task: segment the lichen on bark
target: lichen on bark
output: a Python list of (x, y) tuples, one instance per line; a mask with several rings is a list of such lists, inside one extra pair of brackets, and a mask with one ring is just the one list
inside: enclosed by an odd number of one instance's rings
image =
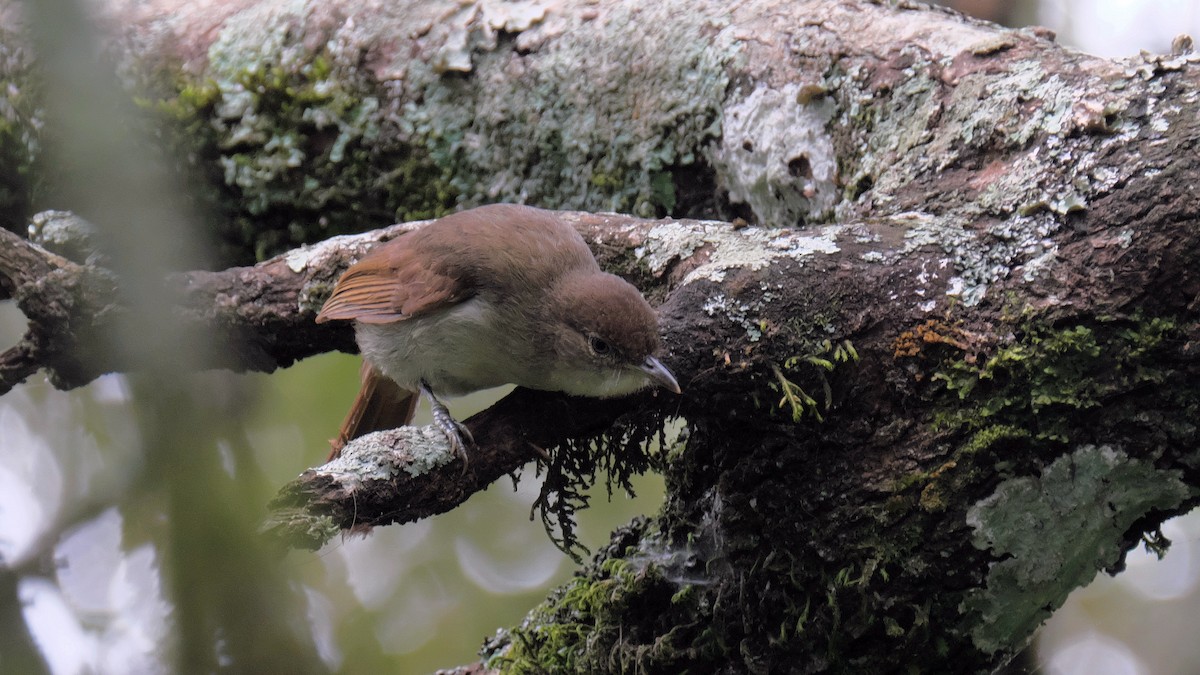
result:
[(1152, 511), (1171, 511), (1196, 492), (1182, 481), (1179, 471), (1159, 471), (1151, 463), (1132, 458), (1115, 446), (1082, 445), (1051, 463), (1039, 476), (1012, 478), (1000, 484), (990, 496), (976, 503), (967, 513), (967, 522), (974, 530), (973, 541), (977, 547), (989, 550), (998, 559), (988, 572), (986, 587), (969, 592), (962, 605), (976, 646), (989, 653), (1009, 647), (1013, 634), (1029, 634), (1065, 601), (1068, 592), (1089, 581), (1098, 571), (1115, 567), (1122, 558), (1121, 537), (1136, 521)]

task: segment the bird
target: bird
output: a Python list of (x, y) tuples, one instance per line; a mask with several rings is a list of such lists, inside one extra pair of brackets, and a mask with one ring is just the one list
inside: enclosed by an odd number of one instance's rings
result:
[(657, 315), (642, 295), (629, 281), (603, 271), (580, 234), (556, 212), (515, 204), (491, 204), (451, 214), (374, 247), (340, 277), (315, 322), (352, 321), (362, 361), (360, 390), (337, 435), (331, 442), (331, 460), (339, 456), (346, 442), (370, 432), (410, 424), (420, 395), (428, 400), (435, 422), (466, 469), (468, 443), (474, 444), (468, 429), (452, 417), (441, 399), (507, 384), (586, 397), (615, 398), (655, 385), (680, 395), (681, 389), (672, 372), (656, 356), (660, 348)]

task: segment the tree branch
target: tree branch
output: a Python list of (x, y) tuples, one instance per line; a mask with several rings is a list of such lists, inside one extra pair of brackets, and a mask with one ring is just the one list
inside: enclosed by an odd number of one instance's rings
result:
[[(429, 448), (406, 445), (384, 480), (370, 478), (379, 455), (304, 474), (277, 503), (300, 516), (271, 533), (314, 547), (335, 527), (408, 519), (445, 508), (529, 458), (529, 438), (542, 448), (645, 412), (683, 417), (688, 433), (667, 464), (668, 500), (661, 514), (620, 531), (596, 562), (486, 652), (497, 663), (571, 672), (994, 670), (1022, 646), (1047, 613), (1099, 569), (1116, 569), (1141, 534), (1196, 503), (1200, 405), (1200, 194), (1197, 54), (1148, 55), (1112, 62), (1058, 47), (1045, 30), (1010, 31), (911, 3), (817, 2), (426, 2), (387, 6), (343, 0), (281, 9), (272, 3), (164, 8), (113, 2), (106, 17), (126, 39), (126, 72), (160, 95), (152, 108), (176, 123), (179, 156), (220, 159), (205, 166), (227, 244), (253, 231), (253, 249), (276, 251), (287, 241), (503, 199), (585, 210), (704, 216), (739, 222), (663, 221), (571, 214), (608, 267), (634, 280), (659, 306), (669, 363), (685, 388), (682, 398), (598, 403), (546, 399), (563, 410), (507, 403), (468, 422), (480, 444), (466, 477), (446, 463), (414, 479), (401, 470)], [(316, 327), (310, 318), (337, 274), (369, 239), (334, 241), (251, 267), (176, 275), (182, 318), (217, 328), (228, 344), (212, 366), (267, 370), (328, 348), (353, 349), (347, 327)], [(12, 356), (17, 376), (36, 358), (65, 387), (122, 364), (85, 348), (113, 304), (112, 280), (97, 271), (56, 269), (10, 289), (32, 321), (28, 353)]]
[(572, 439), (591, 438), (609, 430), (619, 416), (658, 403), (651, 394), (618, 401), (579, 400), (552, 393), (517, 390), (486, 410), (464, 421), (478, 444), (469, 449), (469, 461), (465, 467), (454, 456), (444, 436), (435, 426), (409, 427), (370, 434), (349, 442), (338, 459), (305, 472), (282, 489), (271, 505), (272, 512), (263, 528), (268, 536), (288, 546), (315, 550), (341, 531), (358, 531), (388, 524), (409, 522), (450, 510), (503, 476), (514, 472), (540, 455), (540, 447), (555, 447)]

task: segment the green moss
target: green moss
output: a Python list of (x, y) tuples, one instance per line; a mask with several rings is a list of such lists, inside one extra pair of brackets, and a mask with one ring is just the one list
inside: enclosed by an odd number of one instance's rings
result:
[(45, 190), (45, 177), (38, 175), (38, 160), (41, 150), (40, 130), (45, 122), (41, 102), (41, 89), (27, 49), (23, 47), (20, 36), (6, 30), (0, 30), (0, 92), (5, 92), (0, 98), (0, 227), (23, 234), (28, 219), (36, 209), (39, 195)]
[(200, 81), (184, 77), (176, 82), (170, 94), (140, 101), (166, 125), (171, 153), (188, 164), (180, 168), (201, 179), (188, 182), (206, 187), (199, 197), (203, 208), (214, 214), (221, 256), (226, 263), (264, 258), (295, 246), (342, 233), (361, 231), (397, 222), (438, 216), (451, 210), (457, 197), (442, 170), (435, 166), (421, 143), (410, 142), (374, 95), (378, 88), (363, 69), (337, 69), (325, 53), (316, 53), (306, 63), (267, 58), (239, 70), (232, 67)]
[(673, 173), (666, 171), (655, 171), (650, 173), (650, 200), (656, 211), (668, 214), (673, 213), (676, 203), (676, 194)]
[[(782, 369), (777, 366), (772, 366), (775, 382), (771, 383), (773, 388), (782, 395), (776, 407), (789, 410), (793, 422), (800, 422), (805, 415), (809, 415), (819, 422), (824, 422), (823, 412), (828, 412), (833, 403), (833, 392), (827, 374), (832, 373), (837, 365), (858, 361), (860, 356), (850, 340), (843, 340), (835, 344), (830, 339), (823, 339), (817, 343), (813, 350), (803, 355), (790, 357), (784, 361)], [(795, 371), (802, 366), (806, 366), (816, 374), (822, 388), (823, 399), (819, 401), (810, 396), (805, 390), (785, 376), (784, 371)]]
[[(1024, 452), (1014, 454), (1026, 462), (1044, 452), (1060, 452), (1066, 443), (1088, 441), (1097, 430), (1117, 424), (1118, 417), (1111, 403), (1125, 393), (1158, 386), (1178, 395), (1172, 405), (1181, 410), (1195, 410), (1200, 403), (1200, 392), (1194, 384), (1181, 382), (1167, 386), (1167, 380), (1177, 376), (1177, 367), (1166, 358), (1164, 350), (1179, 332), (1174, 320), (1162, 317), (1121, 320), (1108, 316), (1093, 324), (1049, 328), (1026, 322), (1015, 342), (1000, 348), (982, 363), (968, 355), (973, 348), (961, 340), (924, 338), (923, 343), (936, 343), (952, 355), (941, 360), (931, 378), (941, 385), (943, 401), (934, 419), (934, 428), (954, 439), (944, 462), (933, 469), (917, 471), (896, 482), (892, 488), (898, 495), (919, 489), (917, 499), (892, 501), (893, 517), (915, 504), (936, 513), (955, 501), (952, 495), (986, 475), (1005, 475), (1018, 470), (1003, 450), (1019, 444)], [(1094, 424), (1088, 420), (1106, 404), (1108, 413)], [(898, 358), (918, 355), (897, 347)]]
[(590, 184), (594, 187), (607, 192), (615, 191), (623, 187), (623, 182), (620, 177), (604, 171), (598, 171), (593, 173), (590, 179)]
[(673, 667), (684, 654), (683, 631), (672, 630), (639, 647), (607, 651), (613, 643), (636, 643), (643, 629), (623, 626), (623, 616), (639, 607), (668, 609), (679, 617), (696, 610), (695, 594), (674, 592), (674, 585), (664, 577), (662, 568), (655, 563), (639, 564), (625, 558), (609, 558), (599, 563), (591, 577), (577, 577), (555, 591), (546, 601), (530, 612), (523, 623), (510, 631), (498, 645), (492, 645), (485, 657), (486, 667), (514, 674), (555, 672), (679, 672)]
[(971, 405), (950, 405), (937, 420), (938, 427), (980, 430), (997, 423), (1025, 429), (1037, 440), (1067, 442), (1073, 421), (1070, 413), (1096, 408), (1112, 396), (1142, 387), (1161, 385), (1174, 371), (1172, 364), (1156, 362), (1156, 356), (1168, 336), (1178, 331), (1174, 321), (1167, 318), (1133, 319), (1124, 323), (1110, 319), (1093, 326), (1079, 325), (1057, 328), (1028, 326), (1018, 341), (1000, 349), (982, 365), (963, 359), (947, 360), (933, 376), (955, 399)]

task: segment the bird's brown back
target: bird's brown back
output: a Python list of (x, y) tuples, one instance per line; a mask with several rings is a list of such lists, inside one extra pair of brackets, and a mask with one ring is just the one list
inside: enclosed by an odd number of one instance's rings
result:
[(404, 320), (453, 305), (482, 293), (501, 297), (550, 287), (567, 272), (600, 269), (578, 232), (551, 212), (527, 206), (496, 204), (453, 214), (376, 247), (345, 272), (318, 316), (317, 321), (353, 319), (365, 323), (387, 323)]

